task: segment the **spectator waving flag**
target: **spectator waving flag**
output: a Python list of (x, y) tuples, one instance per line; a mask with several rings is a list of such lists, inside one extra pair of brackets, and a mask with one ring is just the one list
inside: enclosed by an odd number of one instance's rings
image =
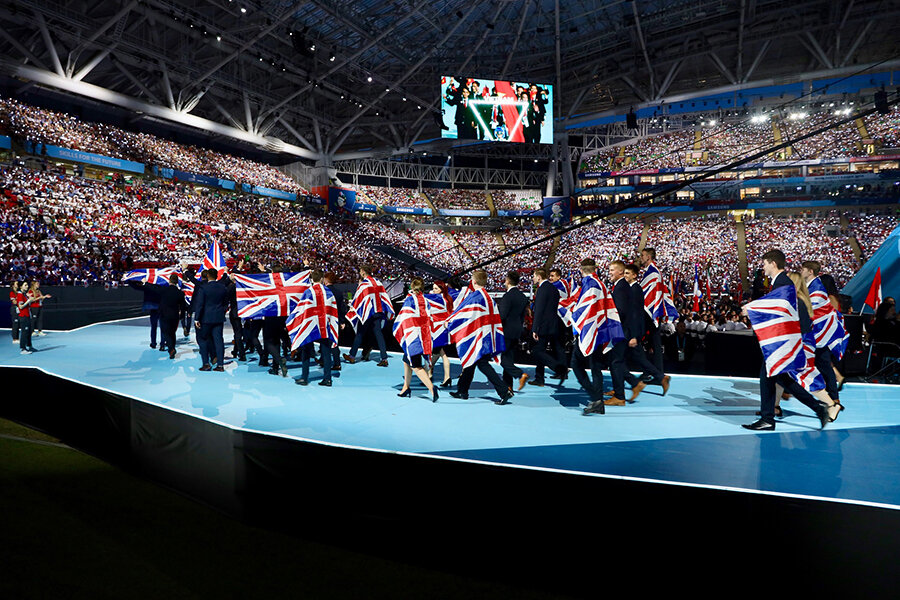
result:
[(850, 336), (845, 329), (842, 315), (831, 303), (825, 288), (819, 278), (815, 277), (807, 284), (813, 309), (812, 322), (812, 331), (814, 335), (816, 348), (829, 348), (840, 361), (843, 356)]
[(581, 352), (586, 356), (590, 356), (600, 347), (604, 353), (612, 347), (611, 343), (624, 340), (624, 333), (612, 297), (595, 273), (583, 277), (576, 300), (569, 316)]
[(179, 288), (184, 292), (185, 302), (189, 305), (191, 304), (192, 298), (197, 280), (192, 280), (194, 279), (184, 277), (182, 273), (177, 273), (179, 280)]
[(643, 277), (640, 284), (644, 294), (644, 299), (645, 309), (653, 319), (659, 319), (667, 316), (671, 320), (676, 320), (678, 316), (678, 312), (664, 283), (661, 274), (655, 264), (651, 263), (645, 270)]
[(453, 309), (453, 301), (449, 292), (447, 295), (441, 294), (424, 294), (430, 319), (432, 323), (432, 344), (434, 348), (439, 348), (450, 344), (449, 333), (447, 329), (447, 321)]
[(236, 274), (232, 276), (235, 282), (238, 311), (239, 318), (256, 318), (268, 316), (288, 316), (301, 295), (310, 287), (310, 271), (288, 273)]
[(876, 312), (882, 301), (881, 275), (880, 271), (880, 267), (878, 267), (872, 283), (864, 303), (864, 306), (869, 306)]
[(293, 350), (321, 339), (328, 339), (337, 346), (338, 340), (338, 313), (336, 300), (332, 292), (320, 283), (314, 283), (305, 290), (300, 296), (287, 319), (286, 325), (291, 341), (291, 349)]
[(764, 357), (767, 375), (773, 377), (783, 372), (802, 371), (806, 366), (806, 359), (803, 349), (803, 343), (797, 307), (797, 297), (795, 288), (791, 285), (785, 285), (775, 289), (761, 298), (745, 305), (749, 319), (760, 344)]
[(700, 307), (699, 300), (700, 302), (701, 293), (699, 283), (699, 277), (697, 265), (695, 265), (695, 272), (693, 292), (693, 306), (692, 308), (693, 312), (697, 313), (700, 311)]
[(168, 285), (168, 277), (176, 272), (176, 267), (167, 267), (160, 269), (149, 268), (147, 269), (136, 269), (129, 272), (122, 277), (123, 282), (148, 283), (162, 285)]
[(470, 291), (449, 317), (448, 326), (452, 341), (456, 344), (462, 367), (465, 368), (472, 365), (484, 356), (494, 356), (505, 350), (505, 343), (500, 316), (495, 307), (493, 301), (483, 289)]
[(420, 355), (430, 356), (433, 352), (432, 319), (429, 314), (429, 301), (424, 294), (410, 294), (406, 297), (393, 325), (393, 334), (401, 346), (405, 355), (410, 359), (415, 356)]
[(376, 279), (372, 277), (366, 277), (358, 286), (353, 297), (346, 317), (355, 331), (375, 314), (382, 313), (389, 317), (395, 313), (391, 303), (390, 298), (382, 284)]
[(217, 279), (220, 279), (226, 270), (226, 264), (218, 241), (214, 240), (213, 241), (202, 263), (203, 269), (215, 269), (217, 272)]

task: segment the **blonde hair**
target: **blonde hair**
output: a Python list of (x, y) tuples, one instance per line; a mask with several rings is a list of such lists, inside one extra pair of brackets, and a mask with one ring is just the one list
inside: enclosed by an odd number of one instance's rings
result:
[(487, 286), (487, 274), (485, 270), (478, 269), (472, 273), (472, 276), (474, 283), (482, 287)]
[(409, 288), (409, 293), (419, 293), (423, 292), (424, 288), (424, 281), (420, 278), (416, 277), (411, 280)]
[(792, 281), (797, 292), (798, 301), (803, 302), (807, 309), (810, 316), (813, 316), (813, 309), (807, 286), (802, 276), (797, 273), (791, 272), (787, 275)]

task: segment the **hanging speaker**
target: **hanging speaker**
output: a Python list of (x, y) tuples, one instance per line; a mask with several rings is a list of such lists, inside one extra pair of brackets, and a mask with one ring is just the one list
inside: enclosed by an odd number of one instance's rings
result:
[(629, 129), (637, 129), (637, 119), (635, 113), (632, 111), (626, 115), (626, 124)]

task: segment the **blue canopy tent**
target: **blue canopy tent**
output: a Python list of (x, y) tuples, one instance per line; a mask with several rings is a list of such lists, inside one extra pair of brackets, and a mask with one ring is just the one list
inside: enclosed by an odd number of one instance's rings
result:
[(874, 255), (869, 259), (843, 289), (842, 293), (851, 296), (853, 309), (860, 312), (878, 268), (881, 268), (882, 297), (892, 296), (896, 298), (900, 295), (900, 226), (897, 226), (891, 233)]

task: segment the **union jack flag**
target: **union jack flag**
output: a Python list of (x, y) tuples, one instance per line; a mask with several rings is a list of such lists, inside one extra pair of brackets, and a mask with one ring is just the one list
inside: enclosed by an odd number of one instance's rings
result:
[(240, 274), (232, 274), (235, 284), (239, 318), (256, 318), (268, 316), (288, 316), (294, 305), (311, 284), (309, 276), (311, 271), (307, 271), (288, 273), (268, 273), (244, 275)]
[(814, 336), (811, 331), (802, 335), (803, 349), (803, 354), (805, 361), (804, 367), (798, 371), (790, 373), (790, 376), (808, 391), (813, 392), (825, 389), (825, 382), (820, 372), (815, 365), (815, 343)]
[(424, 296), (428, 304), (428, 310), (432, 323), (432, 344), (434, 348), (439, 348), (450, 344), (449, 333), (447, 329), (447, 320), (452, 312), (453, 308), (452, 293), (449, 299), (442, 294), (425, 294)]
[(579, 288), (573, 275), (566, 279), (562, 279), (552, 282), (554, 286), (558, 289), (560, 297), (558, 307), (558, 313), (561, 320), (568, 326), (572, 325), (570, 314), (571, 308), (577, 300)]
[(702, 296), (700, 289), (699, 282), (699, 277), (698, 268), (695, 264), (695, 273), (693, 291), (693, 304), (692, 308), (693, 312), (699, 312), (700, 308), (699, 301)]
[(797, 308), (797, 296), (793, 285), (785, 285), (775, 289), (761, 298), (745, 305), (749, 319), (760, 344), (765, 361), (767, 376), (773, 377), (783, 372), (800, 371), (806, 367), (806, 359), (803, 349), (803, 343)]
[(660, 272), (654, 263), (650, 263), (646, 269), (640, 284), (644, 294), (644, 299), (645, 309), (654, 320), (666, 317), (673, 321), (678, 318), (678, 312), (664, 283)]
[(203, 269), (215, 269), (217, 272), (217, 279), (220, 279), (226, 270), (226, 264), (218, 241), (214, 240), (202, 262)]
[(815, 337), (815, 348), (829, 348), (839, 360), (843, 357), (850, 336), (845, 329), (842, 314), (832, 306), (824, 286), (819, 278), (815, 278), (807, 284), (813, 309), (812, 322), (812, 331)]
[(410, 359), (415, 356), (420, 355), (430, 356), (433, 351), (432, 320), (429, 314), (429, 301), (424, 294), (416, 294), (410, 293), (405, 300), (393, 325), (393, 332), (394, 336), (400, 344), (406, 356)]
[(606, 287), (596, 274), (596, 272), (583, 277), (574, 306), (570, 312), (570, 319), (574, 333), (577, 338), (579, 348), (584, 356), (591, 356), (599, 347), (604, 352), (610, 350), (614, 344), (625, 339), (624, 332), (611, 294), (609, 294)]
[(390, 298), (380, 281), (372, 277), (368, 277), (359, 284), (354, 294), (346, 317), (355, 331), (375, 314), (381, 312), (385, 313), (388, 318), (394, 315), (394, 310), (391, 304)]
[(462, 367), (465, 368), (472, 365), (484, 356), (494, 356), (505, 350), (505, 343), (500, 316), (492, 300), (484, 289), (470, 291), (449, 317), (448, 325), (452, 341), (456, 344)]
[(338, 323), (339, 319), (336, 300), (332, 292), (320, 283), (312, 283), (300, 296), (287, 319), (286, 327), (290, 337), (292, 350), (321, 339), (328, 339), (336, 346), (338, 342)]
[(122, 282), (133, 282), (148, 283), (160, 285), (168, 285), (168, 277), (176, 272), (176, 266), (159, 269), (150, 268), (146, 269), (136, 269), (129, 272), (122, 277)]

